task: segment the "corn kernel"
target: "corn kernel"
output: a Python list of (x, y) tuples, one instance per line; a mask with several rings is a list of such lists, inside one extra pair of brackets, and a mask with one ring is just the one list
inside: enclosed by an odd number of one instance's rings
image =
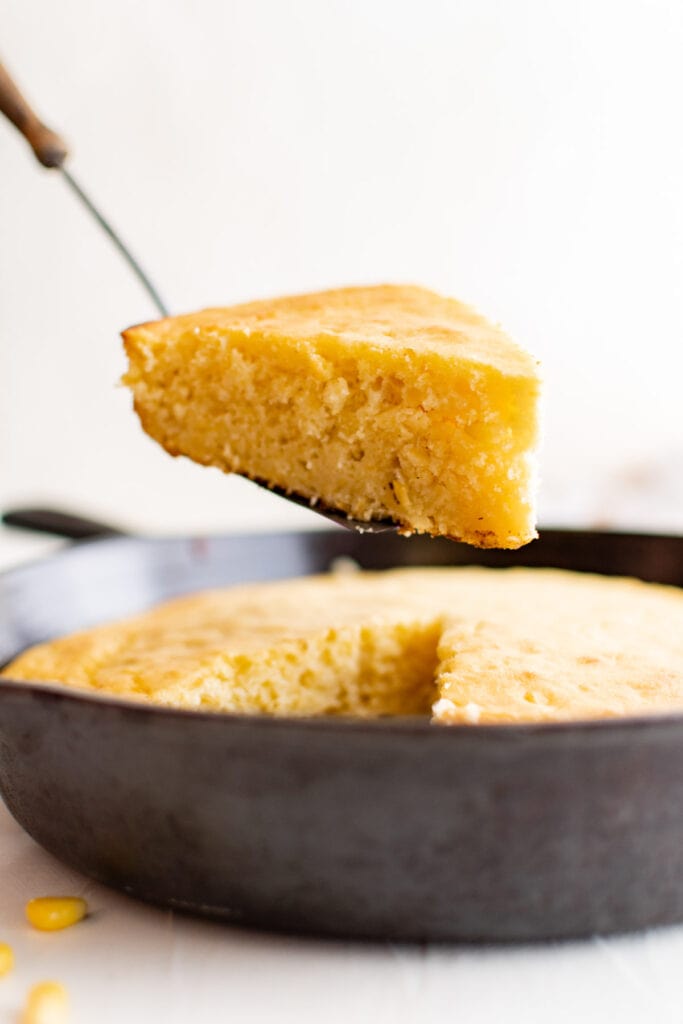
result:
[(68, 1018), (68, 995), (64, 986), (57, 982), (51, 981), (45, 981), (35, 985), (29, 990), (22, 1018), (22, 1024), (67, 1024)]
[(0, 977), (7, 975), (12, 969), (14, 965), (14, 956), (12, 948), (9, 944), (0, 941)]
[(27, 919), (34, 928), (45, 931), (61, 930), (79, 922), (86, 915), (88, 908), (85, 899), (74, 897), (41, 897), (29, 900), (25, 909)]

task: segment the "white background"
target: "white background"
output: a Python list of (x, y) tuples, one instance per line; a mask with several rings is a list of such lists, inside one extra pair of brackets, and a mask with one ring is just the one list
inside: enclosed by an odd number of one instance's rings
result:
[[(2, 55), (47, 121), (63, 131), (73, 146), (72, 168), (119, 227), (177, 311), (294, 291), (359, 282), (415, 281), (473, 302), (543, 360), (547, 381), (543, 492), (544, 520), (683, 528), (683, 446), (680, 399), (683, 364), (683, 128), (683, 5), (674, 0), (123, 0), (114, 2), (17, 0), (4, 10)], [(117, 380), (124, 367), (118, 330), (155, 314), (147, 297), (56, 175), (40, 169), (9, 125), (0, 124), (0, 506), (31, 499), (58, 502), (147, 530), (221, 529), (321, 522), (248, 484), (168, 457), (143, 435)]]
[[(116, 0), (16, 0), (3, 9), (2, 54), (43, 115), (73, 143), (73, 168), (146, 263), (174, 310), (355, 282), (416, 281), (477, 304), (543, 360), (547, 382), (543, 499), (546, 521), (683, 529), (683, 445), (680, 404), (683, 321), (683, 5), (676, 0), (345, 0)], [(407, 948), (293, 941), (179, 919), (131, 903), (72, 875), (42, 853), (0, 809), (0, 937), (16, 945), (17, 969), (0, 987), (0, 1020), (14, 1020), (28, 983), (56, 974), (72, 989), (76, 1023), (231, 1020), (313, 1022), (456, 1020), (465, 1023), (679, 1020), (683, 929), (604, 941), (513, 949)], [(124, 367), (117, 330), (154, 314), (144, 294), (56, 176), (38, 169), (16, 133), (0, 123), (0, 508), (28, 500), (58, 503), (148, 531), (315, 525), (316, 519), (247, 484), (166, 456), (143, 436), (117, 379)], [(87, 893), (96, 916), (64, 936), (36, 936), (21, 923), (25, 898), (59, 890)], [(5, 564), (29, 550), (7, 533), (0, 541)]]

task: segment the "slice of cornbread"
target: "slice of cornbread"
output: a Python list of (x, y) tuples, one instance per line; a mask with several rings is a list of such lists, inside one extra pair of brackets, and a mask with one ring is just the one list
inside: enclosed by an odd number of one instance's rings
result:
[(37, 646), (21, 655), (1, 673), (15, 679), (46, 681), (179, 707), (286, 715), (343, 714), (366, 716), (431, 713), (437, 723), (494, 723), (562, 720), (683, 710), (683, 591), (663, 586), (549, 570), (499, 570), (451, 568), (316, 577), (212, 591), (181, 598), (133, 618)]
[(537, 406), (539, 384), (535, 361), (468, 306), (417, 287), (379, 286), (343, 289), (199, 312), (133, 327), (123, 333), (130, 368), (123, 380), (131, 387), (144, 430), (172, 454), (242, 474), (364, 521), (392, 519), (406, 531), (446, 535), (483, 547), (517, 548), (535, 537), (533, 449), (538, 435)]

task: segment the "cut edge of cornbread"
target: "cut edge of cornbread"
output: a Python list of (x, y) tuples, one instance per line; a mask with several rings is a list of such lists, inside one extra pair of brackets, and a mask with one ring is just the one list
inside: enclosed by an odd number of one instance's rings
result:
[[(322, 631), (308, 637), (285, 639), (267, 650), (213, 657), (182, 676), (170, 677), (163, 684), (148, 688), (142, 678), (105, 670), (89, 676), (87, 654), (84, 660), (86, 671), (79, 676), (69, 665), (63, 672), (59, 665), (60, 654), (71, 654), (82, 640), (85, 649), (92, 632), (70, 636), (60, 650), (58, 641), (31, 648), (0, 672), (0, 676), (26, 681), (39, 680), (62, 684), (77, 689), (150, 702), (161, 706), (232, 713), (260, 713), (275, 716), (307, 716), (346, 715), (363, 718), (390, 715), (428, 715), (433, 702), (438, 640), (443, 625), (436, 616), (360, 626), (356, 625)], [(41, 668), (44, 659), (52, 664)]]
[(362, 521), (393, 520), (405, 534), (417, 532), (448, 536), (481, 547), (519, 547), (536, 537), (535, 509), (539, 382), (536, 361), (466, 305), (410, 285), (342, 289), (200, 312), (139, 325), (122, 332), (130, 366), (123, 379), (133, 392), (134, 406), (144, 430), (170, 454), (240, 475)]

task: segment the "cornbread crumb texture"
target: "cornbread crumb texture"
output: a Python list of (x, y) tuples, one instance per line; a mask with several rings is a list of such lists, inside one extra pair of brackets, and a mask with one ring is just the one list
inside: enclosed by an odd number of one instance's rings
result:
[(406, 530), (453, 536), (480, 546), (518, 547), (535, 537), (533, 451), (538, 435), (537, 408), (539, 384), (535, 362), (495, 327), (465, 305), (417, 287), (379, 286), (336, 290), (200, 312), (131, 328), (123, 333), (130, 366), (126, 378), (144, 429), (170, 453), (245, 475), (343, 511), (360, 520), (392, 518)]
[(284, 715), (347, 714), (366, 716), (433, 713), (435, 722), (464, 724), (564, 720), (683, 709), (683, 593), (675, 588), (552, 570), (452, 569), (399, 569), (382, 573), (361, 572), (244, 586), (187, 596), (128, 620), (50, 642), (28, 650), (3, 671), (11, 678), (48, 681), (181, 707)]

